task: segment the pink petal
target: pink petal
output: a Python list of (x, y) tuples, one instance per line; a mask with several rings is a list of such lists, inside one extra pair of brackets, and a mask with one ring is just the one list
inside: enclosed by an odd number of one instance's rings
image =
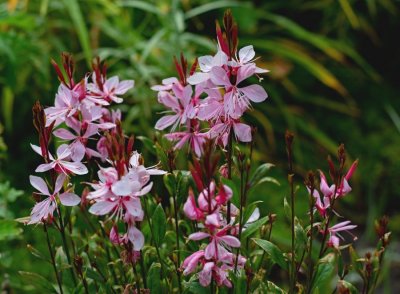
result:
[(114, 209), (118, 204), (118, 202), (104, 201), (100, 201), (91, 206), (89, 210), (90, 213), (96, 215), (104, 215), (108, 213)]
[(52, 133), (57, 137), (66, 140), (72, 140), (76, 138), (77, 136), (73, 134), (69, 131), (65, 129), (61, 128), (60, 128), (56, 130)]
[(251, 142), (252, 138), (251, 134), (251, 130), (250, 126), (247, 125), (242, 123), (236, 123), (233, 125), (234, 131), (234, 132), (238, 140), (242, 142)]
[(67, 206), (74, 206), (79, 204), (81, 200), (76, 194), (72, 193), (63, 193), (59, 195), (60, 202), (64, 205)]
[(236, 237), (228, 235), (224, 236), (218, 238), (226, 244), (226, 245), (237, 248), (238, 246), (239, 248), (241, 244), (240, 242)]
[(178, 115), (166, 115), (158, 120), (155, 126), (155, 128), (159, 130), (163, 130), (168, 127), (172, 125), (176, 122), (179, 117)]
[(46, 182), (41, 178), (36, 176), (30, 175), (29, 179), (32, 186), (39, 191), (44, 195), (50, 196), (48, 195), (50, 195)]
[(214, 257), (215, 255), (216, 257), (216, 243), (214, 239), (207, 245), (207, 247), (205, 249), (205, 255), (204, 255), (206, 259), (210, 259)]
[(134, 81), (132, 80), (124, 80), (126, 81), (121, 81), (116, 88), (114, 93), (117, 95), (121, 95), (125, 94), (128, 90), (134, 87)]
[(77, 175), (83, 175), (88, 173), (88, 170), (85, 165), (80, 162), (69, 162), (64, 161), (60, 162), (60, 166), (61, 165), (69, 171)]
[(54, 194), (58, 193), (61, 189), (63, 186), (65, 179), (66, 179), (66, 175), (64, 174), (59, 174), (56, 180), (54, 191)]
[(213, 67), (210, 72), (210, 76), (211, 80), (215, 85), (226, 86), (231, 86), (231, 82), (230, 81), (227, 73), (223, 68), (219, 67)]
[(188, 78), (187, 77), (187, 82), (192, 85), (196, 85), (206, 81), (210, 79), (210, 75), (207, 73), (197, 72), (199, 73), (194, 73), (193, 75)]
[(248, 64), (241, 66), (238, 70), (237, 74), (236, 85), (237, 85), (242, 81), (248, 78), (254, 74), (255, 70), (255, 64), (251, 63), (252, 64)]
[(143, 233), (133, 226), (130, 226), (129, 230), (128, 231), (128, 238), (132, 243), (134, 248), (133, 249), (137, 251), (141, 250), (143, 248), (144, 244), (144, 237)]
[(198, 233), (194, 233), (188, 236), (188, 239), (191, 240), (198, 241), (196, 240), (201, 240), (210, 236), (208, 233), (202, 232), (196, 232)]
[(137, 198), (131, 198), (127, 201), (124, 201), (124, 205), (127, 210), (129, 213), (130, 214), (135, 217), (140, 217), (143, 213), (140, 200)]
[(251, 85), (246, 87), (240, 88), (240, 91), (244, 93), (247, 98), (254, 102), (258, 103), (264, 101), (268, 96), (264, 88), (259, 85)]
[(35, 171), (36, 172), (43, 172), (53, 169), (55, 165), (54, 163), (49, 163), (47, 164), (42, 164), (37, 167)]
[(211, 283), (212, 271), (212, 270), (214, 266), (214, 262), (207, 262), (204, 266), (202, 271), (199, 272), (199, 280), (200, 284), (204, 287), (206, 287)]
[(71, 159), (75, 162), (80, 162), (84, 158), (86, 149), (84, 145), (78, 140), (77, 140), (71, 144), (70, 145), (71, 155)]

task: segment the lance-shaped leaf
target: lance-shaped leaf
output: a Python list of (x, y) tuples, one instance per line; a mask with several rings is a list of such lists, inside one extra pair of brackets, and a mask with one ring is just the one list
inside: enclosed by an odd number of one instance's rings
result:
[(288, 265), (286, 260), (281, 250), (274, 244), (269, 241), (260, 239), (253, 238), (252, 240), (264, 250), (269, 256), (272, 261), (277, 264), (282, 268), (286, 270), (288, 270)]
[(159, 263), (153, 263), (150, 268), (147, 275), (147, 285), (151, 293), (161, 293), (163, 292), (161, 286), (161, 264)]
[(160, 246), (165, 237), (166, 231), (167, 222), (165, 213), (160, 203), (156, 208), (152, 216), (152, 226), (153, 238), (156, 244), (156, 246)]
[(330, 253), (320, 259), (316, 266), (316, 271), (315, 275), (314, 282), (311, 289), (313, 294), (313, 290), (318, 289), (321, 291), (321, 289), (326, 289), (327, 284), (330, 280), (335, 272), (334, 273), (335, 267), (335, 255), (334, 253)]

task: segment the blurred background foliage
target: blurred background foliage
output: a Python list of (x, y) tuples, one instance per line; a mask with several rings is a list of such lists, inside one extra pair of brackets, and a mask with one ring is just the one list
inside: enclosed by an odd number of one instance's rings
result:
[[(258, 163), (271, 162), (277, 166), (272, 173), (281, 183), (279, 187), (268, 183), (258, 186), (251, 195), (252, 200), (263, 199), (263, 213), (282, 212), (283, 198), (288, 192), (285, 177), (286, 162), (283, 135), (287, 128), (295, 133), (295, 152), (299, 205), (307, 199), (301, 180), (308, 169), (327, 169), (325, 159), (328, 154), (335, 156), (338, 143), (345, 143), (349, 154), (348, 161), (360, 158), (359, 168), (352, 182), (354, 193), (346, 198), (339, 210), (359, 225), (359, 246), (369, 247), (374, 240), (373, 220), (384, 213), (391, 217), (391, 228), (397, 237), (400, 231), (400, 153), (400, 76), (397, 71), (400, 65), (399, 30), (399, 0), (321, 0), (307, 1), (299, 0), (239, 1), (173, 0), (147, 1), (125, 0), (0, 0), (0, 227), (10, 229), (5, 238), (0, 231), (0, 275), (31, 267), (31, 258), (26, 249), (26, 243), (40, 243), (41, 238), (32, 234), (24, 241), (18, 240), (20, 229), (7, 223), (6, 218), (27, 216), (32, 203), (28, 179), (38, 162), (28, 144), (37, 140), (31, 117), (31, 106), (37, 98), (45, 105), (52, 105), (58, 82), (50, 63), (51, 58), (59, 61), (60, 52), (67, 51), (73, 54), (77, 63), (77, 78), (88, 72), (93, 57), (98, 56), (107, 61), (110, 74), (118, 74), (124, 79), (135, 79), (136, 86), (121, 106), (126, 133), (155, 138), (154, 124), (163, 108), (156, 103), (156, 95), (149, 87), (175, 74), (172, 58), (182, 52), (191, 61), (197, 56), (215, 53), (216, 44), (214, 39), (215, 19), (221, 19), (224, 9), (231, 8), (239, 26), (240, 47), (253, 43), (259, 57), (259, 66), (271, 69), (262, 82), (270, 97), (265, 103), (257, 104), (245, 119), (257, 127), (255, 159)], [(18, 254), (18, 263), (13, 262), (13, 253), (7, 252), (12, 246)], [(274, 233), (279, 241), (285, 243), (285, 234)], [(393, 252), (390, 258), (398, 263), (399, 258)], [(6, 239), (11, 246), (4, 246)]]

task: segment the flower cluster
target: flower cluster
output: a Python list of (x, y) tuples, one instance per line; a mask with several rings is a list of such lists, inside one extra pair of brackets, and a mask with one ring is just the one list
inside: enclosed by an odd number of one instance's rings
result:
[[(140, 197), (148, 193), (152, 187), (150, 180), (150, 175), (161, 175), (166, 173), (153, 167), (148, 168), (144, 168), (142, 156), (136, 151), (130, 153), (128, 149), (127, 153), (132, 154), (122, 167), (118, 164), (119, 160), (111, 161), (113, 167), (101, 168), (98, 172), (99, 182), (95, 183), (89, 183), (94, 190), (87, 195), (87, 200), (91, 200), (95, 203), (90, 207), (89, 212), (95, 215), (109, 215), (108, 219), (113, 221), (113, 226), (110, 232), (110, 240), (115, 244), (121, 245), (127, 248), (129, 255), (136, 259), (137, 254), (142, 248), (144, 244), (144, 237), (140, 230), (135, 226), (135, 222), (141, 222), (144, 216), (144, 212), (141, 205)], [(126, 233), (122, 235), (118, 233), (118, 221), (122, 221), (126, 226)]]
[[(199, 57), (187, 73), (187, 61), (181, 56), (180, 65), (175, 58), (175, 63), (180, 79), (174, 77), (163, 80), (161, 85), (153, 86), (153, 90), (158, 91), (158, 101), (169, 109), (169, 113), (158, 120), (155, 128), (161, 131), (171, 126), (171, 133), (166, 135), (167, 140), (177, 141), (174, 149), (180, 149), (187, 142), (198, 158), (202, 155), (205, 139), (214, 139), (225, 148), (232, 132), (237, 140), (243, 142), (250, 142), (252, 138), (251, 127), (239, 121), (242, 116), (251, 106), (251, 102), (260, 103), (268, 97), (266, 92), (260, 85), (254, 84), (249, 85), (249, 78), (269, 71), (257, 67), (255, 63), (255, 52), (252, 45), (244, 47), (237, 51), (237, 28), (235, 22), (228, 22), (225, 26), (226, 34), (223, 34), (217, 25), (218, 50), (214, 57), (210, 55)], [(202, 133), (201, 122), (204, 122), (208, 130)], [(201, 71), (195, 73), (198, 63)]]
[(188, 275), (194, 272), (200, 267), (198, 275), (200, 284), (205, 287), (209, 285), (213, 279), (219, 286), (224, 285), (228, 287), (232, 286), (231, 282), (228, 277), (230, 271), (234, 271), (235, 267), (239, 269), (243, 268), (246, 260), (243, 256), (235, 254), (231, 252), (233, 248), (240, 248), (240, 242), (237, 237), (238, 231), (234, 223), (234, 219), (237, 214), (237, 208), (231, 203), (231, 220), (228, 224), (227, 217), (227, 206), (232, 196), (233, 192), (227, 185), (221, 184), (217, 186), (213, 179), (208, 184), (204, 184), (202, 179), (206, 177), (202, 172), (199, 164), (197, 161), (191, 171), (199, 193), (196, 198), (192, 189), (190, 189), (188, 198), (184, 205), (183, 210), (187, 218), (196, 222), (198, 227), (203, 229), (190, 235), (187, 239), (195, 241), (207, 239), (208, 243), (205, 247), (187, 257), (181, 265), (184, 275)]
[[(339, 185), (333, 184), (329, 186), (327, 179), (325, 175), (322, 171), (319, 171), (320, 179), (320, 190), (322, 194), (322, 198), (319, 192), (315, 189), (313, 189), (314, 206), (316, 210), (322, 219), (326, 221), (330, 217), (329, 214), (331, 212), (337, 214), (333, 209), (333, 204), (336, 200), (341, 198), (351, 192), (351, 188), (348, 182), (355, 171), (357, 167), (358, 161), (356, 160), (351, 166), (346, 174), (342, 177), (338, 178)], [(350, 233), (349, 231), (357, 227), (356, 225), (351, 225), (349, 221), (344, 221), (334, 225), (329, 228), (327, 228), (326, 232), (322, 229), (322, 234), (329, 234), (329, 238), (327, 244), (330, 248), (331, 247), (339, 248), (340, 238), (345, 239), (338, 233), (343, 231)], [(307, 187), (307, 188), (311, 194), (310, 189), (311, 188)], [(337, 174), (334, 171), (332, 174), (333, 175)], [(331, 169), (333, 168), (333, 164), (331, 164)], [(337, 179), (336, 175), (333, 179)]]
[[(65, 77), (58, 65), (53, 61), (60, 83), (55, 99), (54, 106), (43, 109), (38, 102), (33, 109), (35, 126), (39, 133), (39, 140), (40, 146), (32, 145), (33, 150), (43, 157), (44, 162), (36, 168), (35, 172), (50, 172), (52, 193), (49, 192), (48, 185), (44, 179), (36, 176), (30, 176), (30, 183), (41, 193), (36, 193), (47, 197), (35, 205), (32, 211), (29, 224), (52, 221), (54, 211), (57, 207), (57, 198), (63, 205), (72, 206), (80, 204), (80, 198), (71, 192), (72, 187), (66, 186), (63, 193), (59, 193), (71, 175), (83, 175), (89, 172), (83, 161), (95, 157), (104, 160), (108, 157), (108, 152), (101, 143), (105, 140), (105, 133), (113, 132), (116, 128), (116, 123), (120, 117), (120, 113), (111, 111), (105, 107), (113, 101), (119, 103), (123, 101), (118, 96), (123, 94), (133, 87), (134, 82), (130, 80), (120, 82), (117, 77), (106, 78), (106, 67), (98, 62), (94, 66), (94, 71), (91, 75), (92, 82), (88, 82), (89, 75), (76, 84), (73, 77), (74, 64), (70, 55), (63, 54), (63, 68), (66, 73)], [(55, 157), (50, 153), (49, 148), (52, 135), (65, 142), (57, 148)], [(91, 145), (91, 140), (99, 143)]]

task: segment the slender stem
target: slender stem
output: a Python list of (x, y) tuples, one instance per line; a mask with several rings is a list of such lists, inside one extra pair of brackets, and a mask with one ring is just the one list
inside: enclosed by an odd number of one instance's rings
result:
[(142, 251), (141, 249), (140, 254), (140, 263), (141, 273), (143, 281), (144, 288), (147, 289), (147, 284), (145, 270)]
[(132, 270), (133, 268), (133, 273), (135, 277), (136, 283), (135, 281), (137, 292), (138, 293), (140, 293), (140, 280), (138, 275), (137, 272), (134, 262), (131, 259)]
[[(179, 293), (182, 293), (181, 276), (181, 272), (179, 271), (180, 261), (180, 254), (179, 235), (178, 215), (177, 198), (177, 196), (175, 192), (173, 196), (174, 210), (175, 224), (176, 236), (177, 256), (177, 262), (176, 266), (178, 282), (179, 289)], [(210, 194), (209, 197), (210, 199)]]
[[(228, 141), (228, 150), (227, 161), (228, 175), (228, 179), (232, 179), (232, 161), (233, 135), (233, 131), (231, 128)], [(231, 202), (232, 201), (228, 200), (227, 205), (227, 223), (230, 224), (231, 216)]]
[(77, 282), (75, 276), (73, 268), (73, 264), (72, 264), (70, 255), (68, 243), (66, 239), (65, 228), (64, 223), (62, 217), (61, 209), (58, 207), (57, 206), (59, 219), (60, 227), (60, 231), (62, 239), (63, 245), (67, 258), (68, 262), (71, 267), (70, 268), (70, 274), (75, 286), (77, 286)]
[[(166, 280), (164, 265), (159, 249), (159, 244), (154, 244), (156, 245), (155, 247), (156, 251), (161, 267), (161, 276), (164, 276), (164, 279), (167, 285), (168, 285), (167, 278)], [(152, 223), (148, 214), (147, 206), (147, 202), (146, 199), (143, 199), (144, 205), (144, 209), (145, 215), (147, 219), (150, 229), (152, 237), (153, 236), (154, 236)]]
[(54, 255), (50, 242), (49, 235), (48, 233), (46, 224), (44, 222), (44, 231), (45, 231), (48, 248), (51, 258), (51, 262), (53, 266), (54, 271), (56, 276), (58, 287), (59, 285), (60, 294), (63, 294), (63, 291), (59, 275), (57, 269)]
[(295, 257), (295, 198), (294, 191), (293, 172), (291, 169), (289, 174), (288, 177), (290, 185), (291, 201), (291, 255), (292, 253), (291, 262), (291, 292), (289, 293), (294, 293), (295, 289), (296, 278)]
[(313, 275), (312, 253), (313, 245), (313, 237), (314, 217), (314, 199), (313, 195), (314, 193), (314, 189), (311, 189), (310, 194), (310, 205), (309, 209), (310, 219), (310, 239), (309, 243), (308, 262), (308, 266), (307, 285), (307, 293), (309, 290), (311, 285), (311, 279)]
[[(103, 245), (106, 252), (107, 260), (108, 258), (108, 263), (111, 264), (112, 260), (110, 252), (108, 247), (106, 243), (104, 242), (103, 241)], [(110, 266), (110, 270), (113, 277), (115, 283), (119, 282), (118, 281), (118, 280), (115, 270), (113, 266)], [(103, 240), (107, 240), (108, 238), (106, 233), (102, 225), (100, 223), (100, 228), (103, 238)], [(124, 275), (125, 284), (127, 281), (127, 279), (125, 275), (125, 271), (124, 270), (120, 268), (121, 271)], [(118, 257), (119, 255), (119, 254), (118, 250), (116, 250), (117, 254)], [(114, 244), (113, 245), (114, 247)]]
[[(273, 226), (274, 221), (272, 219), (271, 213), (269, 216), (269, 220), (270, 226), (267, 239), (269, 242), (271, 239), (271, 237)], [(263, 253), (260, 260), (258, 264), (257, 271), (257, 272), (260, 271), (264, 257), (265, 257), (266, 252), (263, 249)]]

